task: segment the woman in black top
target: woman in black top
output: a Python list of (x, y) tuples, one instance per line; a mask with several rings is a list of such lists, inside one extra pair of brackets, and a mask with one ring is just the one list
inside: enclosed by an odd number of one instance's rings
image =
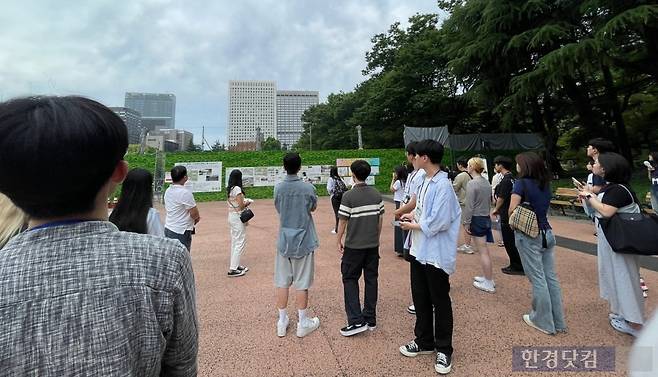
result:
[(597, 196), (586, 188), (579, 193), (596, 212), (598, 234), (597, 251), (598, 270), (600, 291), (601, 297), (609, 302), (610, 308), (609, 319), (611, 325), (615, 330), (635, 336), (641, 329), (644, 322), (644, 302), (640, 286), (638, 255), (616, 253), (609, 244), (597, 219), (611, 217), (617, 213), (639, 213), (640, 209), (635, 195), (629, 185), (631, 174), (630, 166), (624, 157), (616, 153), (609, 152), (600, 154), (593, 167), (593, 173), (604, 178), (607, 182)]

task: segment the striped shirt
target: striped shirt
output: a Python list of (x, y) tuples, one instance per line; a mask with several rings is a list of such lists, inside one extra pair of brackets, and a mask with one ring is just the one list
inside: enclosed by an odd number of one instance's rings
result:
[(384, 213), (384, 205), (381, 194), (374, 188), (363, 184), (357, 184), (343, 195), (340, 207), (338, 213), (339, 218), (348, 221), (344, 247), (355, 249), (363, 249), (379, 247), (379, 224), (380, 218)]

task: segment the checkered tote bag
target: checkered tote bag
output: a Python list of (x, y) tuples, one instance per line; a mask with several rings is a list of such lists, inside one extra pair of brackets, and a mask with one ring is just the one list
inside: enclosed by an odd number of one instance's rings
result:
[[(539, 230), (537, 217), (532, 205), (528, 202), (523, 202), (517, 206), (513, 212), (509, 220), (510, 227), (515, 230), (519, 231), (532, 238), (539, 236)], [(524, 198), (525, 200), (525, 181), (521, 180), (521, 183), (523, 187)]]

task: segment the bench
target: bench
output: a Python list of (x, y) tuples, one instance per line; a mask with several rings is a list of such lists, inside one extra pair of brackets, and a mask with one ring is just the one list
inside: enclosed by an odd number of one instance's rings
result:
[(578, 192), (572, 188), (559, 187), (556, 191), (553, 198), (550, 203), (551, 206), (559, 208), (564, 216), (566, 216), (565, 208), (575, 211), (577, 211), (576, 208), (582, 208), (582, 203), (578, 196)]

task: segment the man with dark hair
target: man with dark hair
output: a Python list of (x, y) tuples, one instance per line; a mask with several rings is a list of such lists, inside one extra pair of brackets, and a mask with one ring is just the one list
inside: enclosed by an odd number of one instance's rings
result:
[[(178, 242), (144, 234), (121, 232), (108, 220), (107, 199), (127, 174), (128, 166), (123, 159), (128, 145), (127, 128), (119, 117), (100, 103), (81, 97), (31, 97), (11, 100), (0, 105), (0, 166), (7, 167), (0, 176), (0, 190), (31, 217), (30, 228), (9, 241), (0, 254), (0, 306), (2, 313), (0, 324), (0, 361), (5, 375), (166, 375), (187, 376), (196, 374), (198, 342), (194, 281), (190, 256)], [(66, 182), (62, 182), (62, 171), (66, 172)], [(43, 182), (61, 182), (52, 186)]]
[[(370, 165), (365, 160), (357, 160), (352, 163), (350, 169), (352, 173), (353, 187), (343, 195), (339, 211), (338, 250), (342, 254), (341, 263), (341, 271), (344, 290), (345, 309), (348, 317), (348, 324), (340, 330), (341, 335), (350, 336), (376, 328), (376, 309), (378, 289), (379, 243), (383, 220), (384, 206), (381, 195), (375, 188), (368, 186), (365, 182), (371, 171)], [(363, 271), (365, 288), (363, 310), (359, 298), (359, 279)], [(345, 242), (342, 240), (346, 230)]]
[[(591, 158), (596, 161), (599, 155), (603, 153), (610, 152), (616, 152), (616, 147), (614, 143), (609, 140), (600, 137), (592, 139), (588, 142), (587, 151), (586, 149), (587, 156)], [(600, 192), (606, 184), (606, 180), (602, 177), (598, 175), (594, 174), (592, 178), (592, 182), (591, 191), (596, 194)]]
[[(465, 202), (467, 184), (472, 178), (467, 170), (467, 163), (464, 159), (457, 160), (457, 167), (460, 172), (456, 176), (452, 185), (457, 196), (463, 213)], [(462, 234), (463, 233), (465, 243), (457, 248), (458, 251), (468, 254), (473, 254), (474, 250), (471, 244), (472, 242), (471, 236), (464, 227)]]
[(190, 189), (184, 187), (188, 179), (186, 167), (179, 165), (172, 168), (171, 173), (172, 183), (166, 191), (164, 197), (166, 213), (165, 232), (165, 237), (179, 240), (190, 252), (194, 227), (200, 220), (200, 215), (193, 195)]
[(283, 164), (287, 174), (286, 178), (274, 187), (274, 202), (276, 210), (279, 214), (280, 224), (275, 261), (274, 281), (276, 286), (276, 301), (279, 317), (277, 324), (277, 336), (285, 337), (289, 323), (287, 312), (289, 289), (292, 284), (296, 290), (296, 302), (298, 313), (297, 336), (301, 338), (311, 333), (319, 327), (320, 321), (317, 317), (309, 318), (307, 314), (308, 300), (308, 289), (312, 286), (314, 275), (314, 251), (319, 245), (312, 214), (317, 209), (317, 196), (314, 186), (301, 180), (297, 174), (301, 167), (301, 158), (298, 153), (287, 153), (283, 159)]
[(509, 224), (509, 209), (514, 181), (511, 169), (513, 162), (511, 158), (504, 156), (497, 156), (494, 160), (494, 164), (495, 170), (503, 175), (501, 182), (496, 186), (494, 194), (495, 206), (492, 211), (492, 215), (500, 217), (501, 232), (505, 248), (510, 260), (509, 266), (502, 268), (502, 272), (509, 275), (524, 275), (523, 266), (516, 246), (514, 233)]
[(453, 315), (450, 294), (449, 275), (455, 272), (456, 249), (461, 221), (461, 211), (458, 200), (446, 173), (439, 169), (444, 150), (439, 142), (432, 140), (426, 140), (418, 144), (416, 159), (417, 167), (425, 169), (426, 175), (421, 185), (417, 190), (416, 209), (410, 214), (406, 214), (401, 217), (402, 229), (418, 231), (418, 237), (412, 240), (412, 244), (417, 244), (418, 248), (412, 251), (415, 258), (411, 263), (410, 271), (412, 294), (416, 312), (415, 339), (399, 349), (402, 354), (408, 357), (414, 357), (421, 354), (436, 354), (435, 371), (441, 374), (449, 373), (452, 366), (452, 352)]

